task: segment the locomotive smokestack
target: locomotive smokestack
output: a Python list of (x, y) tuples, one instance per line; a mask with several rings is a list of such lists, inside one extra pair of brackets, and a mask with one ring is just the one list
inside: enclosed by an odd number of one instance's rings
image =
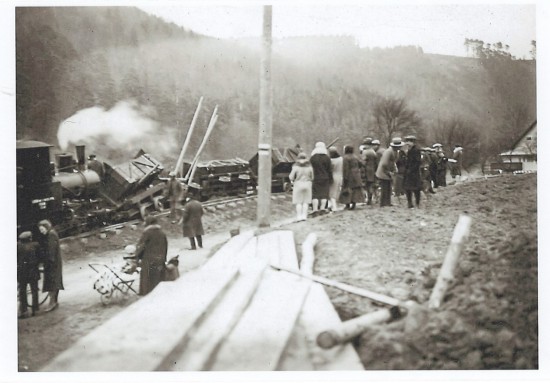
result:
[(77, 167), (79, 171), (81, 171), (85, 170), (86, 159), (85, 154), (85, 145), (76, 145), (75, 148), (76, 148), (77, 162)]

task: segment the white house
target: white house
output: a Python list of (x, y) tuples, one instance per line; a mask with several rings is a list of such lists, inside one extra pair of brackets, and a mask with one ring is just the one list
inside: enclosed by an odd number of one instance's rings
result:
[(501, 153), (500, 156), (502, 160), (503, 169), (514, 171), (537, 171), (537, 120), (535, 120), (516, 142), (512, 145), (511, 150)]

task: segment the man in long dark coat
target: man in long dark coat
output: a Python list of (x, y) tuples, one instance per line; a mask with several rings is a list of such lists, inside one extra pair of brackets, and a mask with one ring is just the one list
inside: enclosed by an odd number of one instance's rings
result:
[(41, 249), (44, 268), (43, 292), (48, 292), (49, 298), (49, 306), (44, 310), (47, 312), (54, 310), (58, 307), (58, 298), (59, 290), (64, 290), (62, 274), (62, 260), (60, 248), (59, 237), (49, 220), (43, 220), (38, 223), (39, 230), (42, 235), (39, 241)]
[(201, 203), (191, 197), (187, 197), (183, 210), (182, 223), (183, 221), (183, 236), (190, 239), (191, 250), (196, 250), (197, 246), (202, 248), (202, 236), (204, 235), (204, 231), (202, 223), (202, 218), (204, 211)]
[(404, 178), (403, 185), (407, 198), (408, 208), (414, 208), (412, 197), (414, 192), (416, 207), (419, 207), (420, 203), (420, 198), (422, 186), (422, 181), (420, 172), (421, 162), (421, 154), (420, 150), (416, 144), (416, 137), (412, 135), (405, 137), (405, 142), (409, 148), (406, 155)]
[(140, 284), (139, 295), (146, 295), (155, 288), (158, 283), (162, 281), (164, 274), (165, 265), (167, 254), (167, 238), (154, 216), (147, 216), (145, 220), (146, 227), (141, 237), (138, 242), (136, 252), (136, 258), (141, 260)]
[(19, 299), (20, 303), (19, 318), (25, 318), (28, 312), (27, 289), (27, 285), (31, 287), (32, 301), (32, 315), (34, 316), (39, 307), (38, 296), (38, 280), (40, 279), (39, 264), (39, 244), (32, 241), (32, 234), (29, 230), (20, 234), (17, 246), (17, 279), (19, 291)]

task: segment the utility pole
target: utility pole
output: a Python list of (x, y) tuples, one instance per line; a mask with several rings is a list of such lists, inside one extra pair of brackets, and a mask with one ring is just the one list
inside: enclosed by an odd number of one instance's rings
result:
[(263, 9), (263, 31), (261, 63), (260, 94), (259, 127), (259, 136), (258, 155), (259, 159), (258, 170), (258, 189), (257, 222), (259, 227), (270, 227), (271, 180), (272, 176), (272, 155), (271, 151), (272, 145), (272, 96), (271, 73), (271, 55), (272, 33), (272, 6), (266, 5)]

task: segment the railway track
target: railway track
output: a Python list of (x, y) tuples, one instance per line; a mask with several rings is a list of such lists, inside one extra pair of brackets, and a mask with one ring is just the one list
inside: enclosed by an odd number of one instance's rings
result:
[[(93, 230), (88, 231), (69, 236), (65, 236), (60, 239), (61, 242), (84, 238), (121, 229), (127, 226), (135, 225), (141, 223), (143, 219), (135, 219), (131, 220), (97, 228)], [(205, 209), (212, 212), (227, 206), (234, 207), (233, 204), (237, 205), (242, 204), (257, 198), (257, 195), (250, 195), (252, 196), (234, 197), (225, 197), (213, 199), (203, 203), (202, 204)], [(164, 217), (170, 214), (169, 209), (163, 209), (165, 210), (152, 212), (151, 215), (158, 217)], [(280, 195), (286, 195), (282, 192), (280, 193), (273, 193), (275, 196)]]

